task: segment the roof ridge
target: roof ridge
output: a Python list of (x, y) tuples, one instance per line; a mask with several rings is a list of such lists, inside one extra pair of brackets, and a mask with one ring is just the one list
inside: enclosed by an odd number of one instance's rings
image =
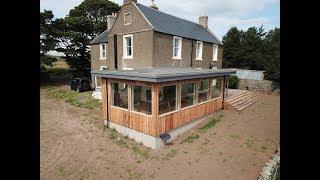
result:
[[(154, 31), (156, 31), (174, 35), (178, 35), (187, 38), (208, 42), (215, 44), (222, 44), (222, 43), (213, 33), (209, 28), (204, 27), (198, 23), (175, 16), (162, 11), (157, 10), (146, 5), (139, 3), (133, 3), (141, 14), (142, 14), (151, 26), (153, 26)], [(181, 24), (181, 26), (187, 26), (189, 30), (182, 32), (184, 33), (175, 33), (172, 31), (179, 31), (169, 26), (171, 25), (172, 27), (172, 22), (177, 22)], [(161, 22), (158, 20), (155, 21), (155, 17), (160, 17), (158, 18), (164, 17), (168, 19), (170, 19), (165, 22)], [(209, 35), (204, 35), (207, 33)], [(196, 35), (193, 34), (196, 32)], [(175, 26), (177, 25), (176, 23)]]
[(143, 6), (144, 6), (154, 11), (158, 12), (171, 16), (182, 20), (187, 21), (202, 27), (202, 28), (207, 29), (205, 28), (199, 24), (195, 22), (185, 19), (172, 15), (162, 11), (154, 9), (150, 7), (140, 3), (135, 3)]

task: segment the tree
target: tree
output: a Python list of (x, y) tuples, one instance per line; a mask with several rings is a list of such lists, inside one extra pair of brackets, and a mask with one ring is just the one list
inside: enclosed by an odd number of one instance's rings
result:
[(52, 20), (54, 16), (52, 12), (53, 11), (50, 11), (44, 10), (44, 12), (40, 12), (40, 70), (43, 71), (48, 66), (52, 66), (52, 63), (56, 60), (55, 58), (48, 55), (46, 54), (50, 51), (55, 49), (57, 45), (58, 41), (56, 35), (55, 22)]
[(268, 31), (268, 32), (264, 40), (264, 58), (268, 61), (266, 61), (264, 70), (266, 71), (265, 74), (265, 78), (271, 80), (278, 82), (280, 82), (280, 28), (275, 28), (275, 29)]
[(113, 13), (114, 12), (118, 12), (120, 8), (119, 5), (112, 2), (108, 0), (85, 0), (78, 6), (71, 10), (70, 9), (69, 17), (82, 17), (90, 22), (92, 26), (92, 32), (94, 36), (96, 36), (106, 30), (107, 24), (107, 15), (109, 15)]
[(88, 46), (90, 41), (96, 36), (106, 30), (107, 26), (107, 15), (117, 12), (121, 8), (116, 4), (107, 0), (84, 0), (80, 5), (71, 10), (67, 16), (63, 19), (56, 20), (60, 30), (59, 34), (60, 38), (61, 47), (56, 50), (65, 53), (65, 59), (69, 66), (73, 68), (79, 72), (84, 72), (89, 73), (86, 70), (90, 68), (90, 56)]
[(258, 30), (256, 27), (252, 27), (248, 28), (248, 30), (243, 33), (242, 41), (242, 45), (241, 47), (243, 51), (242, 57), (241, 60), (241, 67), (246, 69), (261, 70), (262, 70), (264, 66), (264, 62), (262, 51), (263, 46), (263, 42), (262, 37), (266, 34), (264, 30), (262, 25)]
[(223, 58), (223, 67), (227, 68), (232, 67), (239, 67), (242, 55), (241, 42), (241, 40), (243, 32), (238, 30), (236, 27), (232, 27), (227, 33), (223, 38), (222, 41), (224, 45)]
[(280, 28), (276, 28), (266, 33), (262, 25), (260, 28), (251, 27), (244, 31), (239, 30), (235, 27), (230, 28), (230, 29), (224, 37), (222, 41), (224, 45), (223, 60), (223, 67), (230, 68), (236, 68), (258, 70), (265, 70), (265, 78), (271, 80), (275, 81), (280, 82)]

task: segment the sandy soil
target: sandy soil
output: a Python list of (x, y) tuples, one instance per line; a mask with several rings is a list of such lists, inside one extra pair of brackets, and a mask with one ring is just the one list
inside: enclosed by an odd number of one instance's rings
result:
[[(129, 139), (121, 138), (128, 148), (120, 145), (110, 138), (111, 130), (103, 127), (99, 109), (93, 110), (78, 108), (59, 100), (48, 97), (47, 90), (41, 89), (40, 128), (40, 173), (41, 179), (230, 179), (245, 180), (256, 179), (261, 169), (276, 149), (280, 140), (280, 95), (259, 94), (261, 100), (239, 113), (225, 110), (218, 112), (214, 116), (222, 115), (221, 121), (212, 128), (205, 132), (200, 132), (196, 129), (205, 123), (205, 122), (194, 128), (173, 141), (173, 145), (155, 151), (144, 147)], [(201, 136), (192, 143), (181, 143), (186, 137), (197, 134)], [(144, 156), (132, 150), (135, 145), (142, 151), (146, 151), (149, 156)]]

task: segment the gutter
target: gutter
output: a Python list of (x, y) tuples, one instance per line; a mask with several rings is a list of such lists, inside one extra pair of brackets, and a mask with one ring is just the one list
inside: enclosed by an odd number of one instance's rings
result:
[(220, 76), (227, 76), (231, 74), (233, 74), (236, 72), (218, 72), (214, 74), (210, 73), (208, 73), (196, 76), (193, 74), (185, 75), (181, 76), (163, 77), (157, 77), (139, 76), (136, 75), (134, 76), (127, 74), (116, 74), (110, 73), (106, 74), (102, 72), (96, 71), (92, 71), (91, 74), (95, 76), (102, 77), (118, 79), (131, 80), (142, 81), (158, 83), (161, 82), (175, 81), (180, 80), (194, 79), (201, 78), (215, 77)]

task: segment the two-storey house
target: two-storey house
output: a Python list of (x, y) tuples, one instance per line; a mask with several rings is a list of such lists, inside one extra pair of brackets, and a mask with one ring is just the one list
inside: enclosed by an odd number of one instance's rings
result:
[(158, 10), (154, 3), (149, 7), (141, 4), (134, 0), (124, 0), (124, 3), (118, 13), (108, 16), (108, 29), (91, 42), (91, 74), (96, 91), (94, 95), (101, 91), (102, 109), (102, 121), (108, 127), (114, 128), (119, 132), (146, 146), (154, 149), (160, 147), (165, 143), (172, 140), (180, 134), (193, 127), (207, 116), (223, 108), (225, 103), (225, 89), (228, 76), (237, 71), (228, 69), (221, 69), (223, 45), (208, 28), (208, 16), (199, 16), (199, 23), (188, 21), (165, 13)]

